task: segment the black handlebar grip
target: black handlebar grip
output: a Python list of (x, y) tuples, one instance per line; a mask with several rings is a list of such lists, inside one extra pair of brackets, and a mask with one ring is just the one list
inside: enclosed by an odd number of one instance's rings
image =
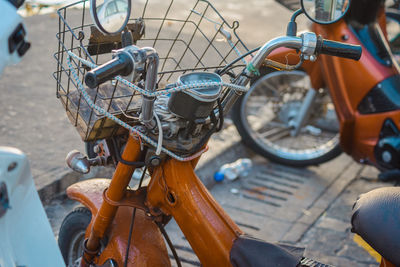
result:
[(338, 42), (335, 41), (325, 40), (320, 36), (318, 38), (316, 50), (317, 53), (346, 58), (355, 60), (359, 60), (362, 54), (362, 47), (359, 45), (355, 45)]
[(95, 88), (99, 85), (113, 78), (118, 75), (122, 75), (124, 76), (128, 75), (132, 72), (133, 68), (133, 62), (131, 58), (127, 55), (123, 53), (118, 53), (113, 59), (102, 65), (88, 72), (85, 76), (85, 81), (86, 85), (90, 88)]

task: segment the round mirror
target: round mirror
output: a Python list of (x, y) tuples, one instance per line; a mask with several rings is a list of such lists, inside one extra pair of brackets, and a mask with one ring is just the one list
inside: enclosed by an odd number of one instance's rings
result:
[(309, 18), (313, 21), (320, 24), (330, 24), (335, 22), (342, 18), (346, 13), (348, 9), (350, 4), (350, 0), (301, 0), (302, 9)]
[(131, 10), (131, 0), (91, 0), (91, 5), (90, 9), (92, 18), (95, 23), (98, 29), (105, 34), (116, 34), (120, 32), (124, 29), (128, 22)]

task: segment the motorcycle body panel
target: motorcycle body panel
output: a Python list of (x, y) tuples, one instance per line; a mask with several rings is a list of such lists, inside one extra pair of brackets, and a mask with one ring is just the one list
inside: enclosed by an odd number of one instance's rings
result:
[(342, 21), (331, 25), (314, 25), (313, 30), (320, 34), (325, 38), (335, 40), (341, 40), (345, 35), (348, 43), (355, 44), (359, 44), (363, 46), (363, 53), (361, 59), (357, 62), (336, 57), (320, 56), (319, 63), (320, 61), (323, 76), (331, 95), (340, 123), (341, 144), (344, 151), (349, 154), (357, 161), (368, 162), (376, 164), (376, 160), (373, 154), (374, 149), (379, 139), (379, 134), (383, 124), (386, 119), (390, 118), (398, 124), (400, 123), (400, 110), (388, 112), (378, 112), (371, 114), (361, 114), (359, 110), (359, 106), (373, 89), (383, 81), (399, 74), (397, 63), (393, 60), (391, 64), (382, 64), (376, 57), (376, 53), (371, 53), (359, 40), (356, 34), (343, 19)]
[(0, 147), (0, 184), (4, 184), (7, 192), (7, 201), (4, 197), (4, 190), (0, 207), (3, 211), (0, 217), (0, 266), (18, 266), (41, 267), (65, 266), (64, 262), (55, 239), (54, 235), (39, 197), (34, 184), (27, 156), (17, 149), (8, 147)]
[[(342, 149), (357, 161), (374, 164), (379, 167), (374, 154), (374, 150), (379, 140), (382, 127), (387, 118), (392, 120), (400, 127), (400, 110), (393, 108), (389, 110), (380, 110), (373, 112), (360, 112), (360, 109), (374, 90), (381, 86), (385, 86), (382, 91), (393, 92), (392, 97), (400, 97), (399, 86), (390, 82), (400, 73), (399, 68), (390, 51), (387, 53), (386, 33), (380, 29), (385, 25), (384, 9), (379, 7), (380, 3), (376, 9), (372, 10), (368, 16), (362, 16), (354, 11), (357, 7), (352, 5), (346, 18), (329, 25), (312, 24), (312, 31), (326, 39), (361, 45), (363, 49), (362, 56), (358, 61), (324, 55), (320, 55), (315, 62), (305, 62), (302, 67), (310, 76), (313, 88), (317, 89), (327, 87), (332, 98), (340, 125), (340, 140)], [(295, 52), (289, 49), (277, 49), (268, 58), (281, 62), (296, 63), (297, 57), (289, 56)], [(361, 23), (369, 23), (363, 29)], [(360, 25), (356, 30), (352, 25)]]
[[(128, 266), (170, 266), (170, 262), (164, 240), (157, 226), (145, 214), (143, 210), (137, 209), (134, 224), (134, 229), (130, 245), (128, 261)], [(107, 260), (112, 259), (120, 266), (124, 266), (125, 258), (128, 242), (128, 235), (130, 228), (133, 208), (127, 207), (119, 207), (107, 235), (107, 240), (103, 239), (101, 243), (104, 247), (100, 256), (94, 259), (96, 264), (100, 265), (104, 264)], [(88, 238), (91, 231), (93, 222), (96, 217), (103, 202), (103, 193), (110, 184), (111, 179), (92, 179), (83, 181), (70, 186), (67, 190), (68, 197), (78, 201), (88, 208), (92, 214), (92, 221), (87, 229), (86, 238)]]

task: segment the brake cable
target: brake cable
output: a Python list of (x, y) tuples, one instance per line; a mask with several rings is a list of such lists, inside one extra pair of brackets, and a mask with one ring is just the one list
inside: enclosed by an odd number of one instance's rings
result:
[(166, 241), (170, 248), (176, 262), (178, 267), (182, 267), (181, 261), (180, 260), (175, 249), (175, 248), (172, 243), (169, 237), (162, 224), (162, 223), (155, 221), (156, 225), (158, 226)]
[[(133, 233), (133, 229), (136, 212), (137, 207), (134, 207), (132, 214), (131, 222), (130, 227), (129, 233), (127, 246), (125, 258), (124, 267), (127, 267), (129, 254), (130, 247), (132, 235)], [(141, 187), (147, 170), (147, 167), (145, 167), (143, 171), (142, 175), (139, 182), (138, 189), (137, 189), (138, 191)]]

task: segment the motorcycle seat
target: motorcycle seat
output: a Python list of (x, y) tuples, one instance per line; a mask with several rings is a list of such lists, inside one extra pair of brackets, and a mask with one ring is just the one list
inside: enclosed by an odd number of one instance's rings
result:
[(261, 266), (266, 267), (295, 267), (299, 265), (303, 255), (304, 249), (287, 245), (270, 243), (244, 235), (237, 238), (232, 247), (230, 254), (230, 259), (232, 266), (237, 267), (245, 266), (250, 267), (257, 267)]
[(400, 187), (388, 187), (384, 188), (379, 188), (364, 194), (360, 195), (353, 207), (353, 213), (351, 221), (352, 225), (352, 232), (356, 233), (361, 236), (364, 240), (382, 256), (396, 266), (400, 266)]

